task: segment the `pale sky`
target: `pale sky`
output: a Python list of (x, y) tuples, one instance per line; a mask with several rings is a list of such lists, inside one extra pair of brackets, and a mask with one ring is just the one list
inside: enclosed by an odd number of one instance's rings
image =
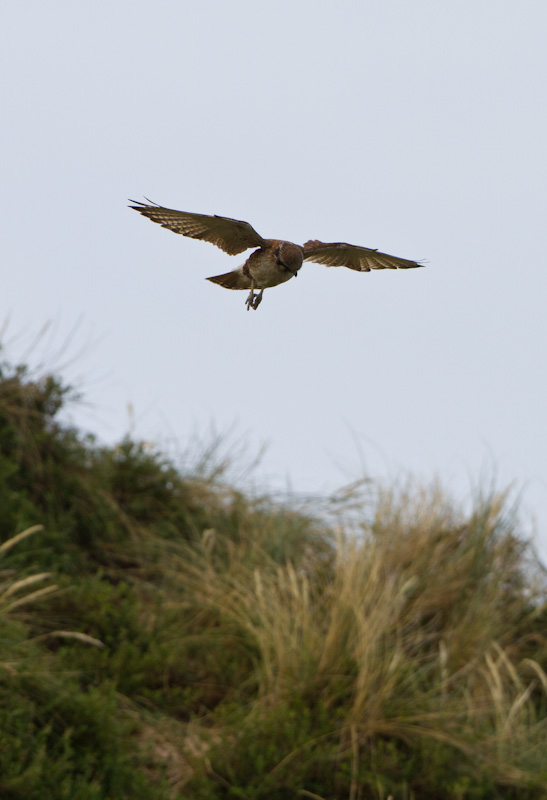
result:
[[(31, 349), (30, 361), (72, 362), (60, 370), (67, 380), (79, 382), (89, 403), (75, 412), (75, 422), (111, 443), (128, 431), (154, 441), (173, 440), (182, 451), (193, 434), (206, 436), (211, 427), (247, 442), (250, 454), (268, 446), (253, 480), (302, 492), (328, 492), (363, 475), (389, 481), (409, 472), (426, 483), (437, 476), (459, 497), (493, 472), (500, 488), (513, 481), (521, 494), (525, 521), (537, 518), (539, 544), (547, 555), (546, 305), (547, 197), (547, 3), (543, 0), (475, 0), (277, 1), (187, 2), (29, 2), (4, 4), (0, 17), (3, 287), (0, 314), (8, 356), (17, 359), (46, 321), (53, 331)], [(428, 263), (425, 269), (364, 274), (307, 263), (296, 280), (267, 291), (257, 313), (244, 310), (245, 292), (229, 292), (203, 279), (241, 265), (246, 256), (229, 257), (213, 246), (167, 232), (127, 208), (127, 199), (146, 197), (168, 207), (247, 220), (266, 238), (352, 242)]]

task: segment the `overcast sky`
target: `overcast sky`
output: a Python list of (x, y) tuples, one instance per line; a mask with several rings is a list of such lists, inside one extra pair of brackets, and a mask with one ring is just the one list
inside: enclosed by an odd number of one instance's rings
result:
[[(0, 15), (2, 266), (1, 319), (8, 356), (18, 359), (43, 323), (52, 322), (50, 333), (32, 348), (31, 361), (67, 362), (62, 375), (81, 384), (88, 403), (75, 413), (76, 422), (111, 443), (130, 429), (139, 437), (185, 446), (192, 433), (205, 436), (211, 427), (247, 442), (251, 453), (268, 446), (254, 479), (303, 492), (327, 492), (363, 475), (390, 480), (408, 472), (427, 482), (436, 475), (461, 497), (487, 474), (522, 490), (526, 519), (537, 518), (543, 553), (547, 555), (547, 334), (547, 110), (546, 0), (458, 0), (388, 0), (187, 2), (183, 1), (29, 2), (4, 4)], [(246, 256), (229, 257), (211, 245), (173, 235), (127, 208), (127, 199), (145, 197), (169, 207), (247, 220), (266, 238), (341, 240), (428, 262), (424, 270), (361, 273), (307, 263), (296, 280), (267, 291), (258, 312), (244, 310), (245, 292), (229, 292), (203, 279), (239, 266)]]

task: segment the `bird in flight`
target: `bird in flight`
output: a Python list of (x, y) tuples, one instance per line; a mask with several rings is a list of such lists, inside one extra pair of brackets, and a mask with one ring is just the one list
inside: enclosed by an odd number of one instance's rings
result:
[(210, 242), (230, 255), (236, 255), (250, 248), (256, 248), (243, 265), (227, 273), (206, 278), (228, 289), (250, 290), (246, 302), (247, 309), (257, 309), (262, 300), (264, 290), (278, 285), (296, 277), (304, 261), (316, 262), (329, 267), (343, 266), (361, 272), (367, 272), (378, 269), (404, 269), (420, 267), (420, 263), (383, 253), (373, 249), (340, 242), (326, 243), (311, 239), (302, 246), (284, 240), (266, 239), (259, 235), (249, 223), (216, 215), (212, 216), (169, 209), (153, 203), (148, 204), (131, 200), (131, 208), (165, 228), (185, 236)]

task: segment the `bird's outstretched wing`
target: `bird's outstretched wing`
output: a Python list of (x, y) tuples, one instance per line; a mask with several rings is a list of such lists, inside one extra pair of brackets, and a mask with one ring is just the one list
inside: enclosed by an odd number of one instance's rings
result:
[(266, 244), (265, 240), (257, 233), (249, 223), (219, 216), (212, 216), (186, 212), (165, 208), (156, 204), (147, 204), (131, 200), (131, 208), (139, 212), (151, 220), (172, 231), (191, 238), (204, 240), (215, 245), (230, 255), (238, 254), (252, 247), (260, 247)]
[(344, 266), (354, 270), (366, 272), (377, 269), (403, 269), (421, 267), (420, 263), (383, 253), (376, 250), (364, 247), (356, 246), (341, 242), (335, 243), (324, 243), (317, 240), (310, 240), (303, 245), (304, 259), (333, 267)]

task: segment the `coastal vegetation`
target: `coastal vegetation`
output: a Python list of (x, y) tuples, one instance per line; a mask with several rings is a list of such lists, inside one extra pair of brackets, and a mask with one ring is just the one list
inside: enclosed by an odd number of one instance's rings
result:
[(185, 469), (150, 444), (129, 438), (107, 447), (67, 423), (64, 409), (76, 399), (59, 378), (3, 363), (0, 367), (0, 796), (9, 800), (192, 800), (313, 798), (317, 800), (523, 800), (547, 798), (547, 615), (545, 574), (520, 527), (518, 512), (503, 492), (477, 491), (468, 509), (459, 508), (439, 486), (357, 484), (331, 498), (280, 498), (234, 487), (223, 469)]

